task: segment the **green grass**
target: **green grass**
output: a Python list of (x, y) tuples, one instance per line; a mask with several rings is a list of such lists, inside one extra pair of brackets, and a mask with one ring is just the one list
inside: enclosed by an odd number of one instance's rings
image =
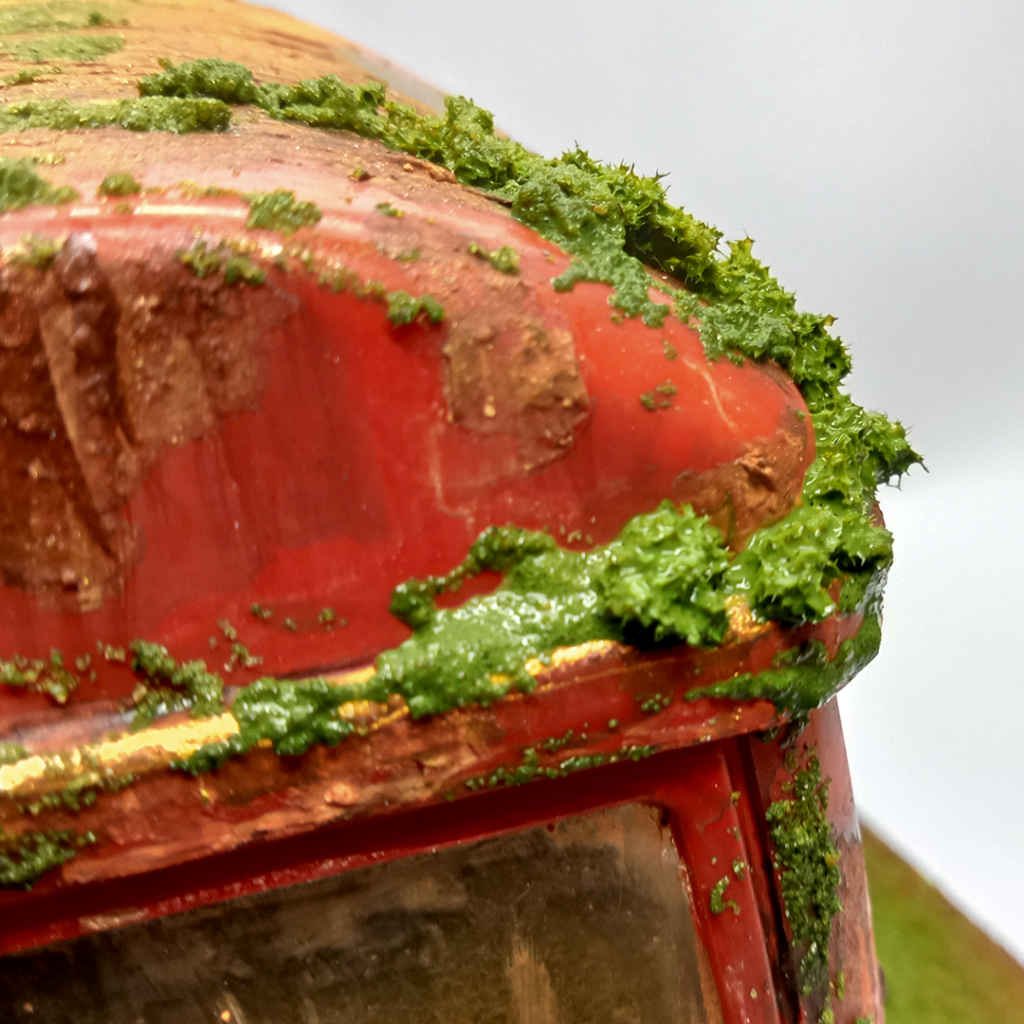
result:
[(886, 1024), (1024, 1024), (1024, 968), (948, 902), (943, 895), (869, 831), (863, 832), (879, 959), (885, 971), (887, 983)]

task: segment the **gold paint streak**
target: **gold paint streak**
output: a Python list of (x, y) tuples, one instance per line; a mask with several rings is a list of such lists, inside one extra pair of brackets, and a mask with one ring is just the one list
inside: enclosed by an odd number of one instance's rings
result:
[(772, 628), (770, 623), (759, 622), (754, 616), (745, 597), (734, 594), (725, 598), (725, 608), (729, 623), (729, 629), (733, 635), (732, 639), (743, 641), (751, 639), (768, 631)]
[[(32, 755), (13, 764), (0, 767), (0, 797), (17, 800), (61, 790), (74, 781), (95, 779), (97, 785), (111, 775), (141, 775), (165, 768), (173, 761), (186, 759), (206, 745), (226, 741), (239, 732), (238, 722), (229, 711), (214, 717), (154, 726), (62, 754)], [(393, 694), (386, 705), (365, 700), (347, 702), (339, 707), (339, 717), (362, 724), (361, 734), (365, 735), (387, 727), (409, 715), (409, 708), (401, 697)], [(593, 656), (611, 653), (617, 646), (613, 641), (591, 641), (577, 646), (554, 650), (548, 664), (532, 658), (525, 667), (529, 675), (540, 676), (555, 668), (574, 665)], [(334, 686), (364, 683), (373, 678), (375, 670), (369, 667), (323, 677)], [(508, 685), (508, 678), (495, 676), (492, 680), (496, 686)], [(263, 740), (261, 746), (271, 745), (271, 741)], [(508, 694), (509, 700), (521, 695)]]

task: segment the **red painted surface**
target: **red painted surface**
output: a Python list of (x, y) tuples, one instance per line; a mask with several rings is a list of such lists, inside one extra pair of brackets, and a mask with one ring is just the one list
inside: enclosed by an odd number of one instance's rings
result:
[[(548, 283), (569, 262), (552, 245), (505, 215), (452, 206), (444, 214), (459, 236), (493, 247), (510, 243), (520, 252), (524, 300), (545, 325), (572, 333), (591, 408), (567, 455), (527, 474), (510, 459), (507, 437), (477, 433), (449, 423), (442, 385), (446, 325), (392, 327), (382, 304), (320, 289), (314, 275), (273, 271), (267, 288), (279, 289), (292, 315), (270, 341), (269, 386), (257, 410), (230, 416), (216, 436), (165, 449), (121, 514), (145, 533), (145, 556), (130, 574), (124, 593), (88, 614), (54, 612), (12, 587), (0, 587), (0, 653), (43, 657), (55, 646), (70, 657), (91, 651), (100, 679), (78, 691), (81, 698), (129, 694), (135, 682), (127, 670), (94, 657), (96, 639), (120, 646), (139, 636), (165, 642), (178, 657), (204, 657), (218, 668), (226, 645), (210, 653), (218, 619), (230, 619), (271, 674), (349, 663), (401, 642), (408, 632), (387, 613), (390, 592), (401, 580), (451, 569), (485, 526), (511, 522), (564, 537), (574, 531), (599, 543), (612, 538), (631, 515), (655, 509), (683, 470), (703, 471), (740, 457), (747, 442), (772, 435), (789, 411), (806, 409), (796, 389), (759, 364), (706, 363), (697, 333), (670, 317), (662, 330), (610, 319), (608, 286), (587, 284), (559, 294)], [(92, 231), (102, 259), (189, 248), (197, 215), (114, 215), (107, 207), (70, 215), (48, 207), (4, 216), (0, 244), (11, 245), (26, 231)], [(419, 294), (430, 289), (422, 268), (383, 257), (363, 228), (378, 202), (395, 196), (361, 185), (358, 200), (318, 224), (315, 245), (364, 277)], [(231, 199), (190, 202), (210, 238), (237, 235), (244, 205)], [(638, 396), (669, 378), (680, 388), (671, 409), (651, 414), (642, 407)], [(311, 178), (295, 186), (308, 198), (338, 205), (337, 182)], [(43, 698), (0, 691), (0, 718), (44, 704)], [(326, 632), (315, 619), (329, 605), (349, 624)], [(257, 623), (248, 612), (254, 600), (275, 609), (272, 623)], [(404, 225), (425, 220), (432, 210), (405, 203)], [(467, 279), (461, 301), (471, 308), (477, 285)], [(296, 618), (298, 633), (281, 629), (284, 616)], [(663, 339), (678, 350), (678, 359), (666, 360)], [(251, 232), (277, 246), (281, 236)], [(232, 683), (255, 675), (239, 671)]]

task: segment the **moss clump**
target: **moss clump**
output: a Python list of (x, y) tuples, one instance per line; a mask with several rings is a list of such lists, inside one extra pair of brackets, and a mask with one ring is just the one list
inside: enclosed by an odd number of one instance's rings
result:
[(28, 659), (17, 655), (6, 661), (0, 659), (0, 685), (26, 689), (31, 692), (44, 693), (60, 704), (65, 704), (70, 695), (78, 686), (78, 678), (66, 667), (64, 657), (61, 651), (55, 648), (50, 651), (49, 659)]
[(15, 837), (9, 837), (0, 832), (0, 888), (31, 888), (43, 874), (73, 858), (79, 849), (96, 841), (95, 837), (91, 832), (80, 835), (71, 830), (53, 831), (25, 832)]
[(431, 324), (440, 323), (444, 317), (444, 309), (433, 297), (426, 295), (417, 298), (404, 291), (398, 291), (386, 294), (388, 308), (387, 315), (391, 322), (397, 326), (411, 324), (421, 317)]
[(63, 247), (63, 240), (51, 238), (34, 233), (27, 233), (22, 235), (16, 247), (5, 254), (9, 263), (19, 266), (31, 266), (38, 270), (45, 270), (49, 268)]
[(733, 878), (727, 875), (721, 878), (714, 886), (709, 898), (709, 907), (712, 913), (720, 914), (730, 909), (735, 915), (739, 915), (741, 911), (738, 902), (733, 899), (724, 899), (725, 893)]
[(204, 58), (176, 66), (165, 60), (160, 61), (164, 70), (159, 74), (146, 76), (138, 82), (140, 96), (158, 96), (188, 98), (209, 97), (231, 104), (253, 104), (256, 100), (257, 90), (250, 70), (243, 65), (215, 58)]
[(785, 798), (771, 804), (766, 813), (774, 854), (774, 865), (780, 873), (786, 915), (794, 943), (802, 949), (799, 984), (804, 995), (828, 979), (829, 951), (832, 918), (843, 908), (836, 889), (841, 880), (839, 865), (840, 855), (825, 815), (828, 805), (828, 782), (822, 780), (818, 758), (812, 755), (806, 766), (795, 773)]
[(835, 658), (830, 660), (825, 645), (817, 641), (786, 650), (775, 658), (775, 667), (756, 674), (744, 673), (710, 686), (689, 691), (685, 698), (691, 701), (704, 698), (749, 699), (766, 699), (798, 715), (805, 715), (825, 702), (848, 682), (876, 656), (881, 640), (881, 627), (878, 613), (866, 616), (856, 636), (843, 642)]
[(45, 69), (22, 69), (15, 73), (3, 77), (1, 81), (6, 86), (13, 86), (33, 83), (39, 78), (52, 73), (57, 73), (58, 69), (43, 68)]
[(467, 247), (470, 253), (484, 260), (497, 270), (503, 273), (512, 274), (519, 274), (520, 256), (513, 247), (503, 246), (494, 251), (490, 251), (474, 242)]
[(0, 213), (15, 209), (22, 209), (30, 205), (57, 205), (79, 198), (79, 194), (73, 189), (67, 186), (55, 187), (38, 175), (31, 161), (0, 157)]
[(28, 752), (21, 744), (10, 742), (0, 742), (0, 766), (14, 764), (28, 756)]
[(288, 235), (305, 226), (312, 226), (319, 222), (323, 215), (321, 210), (313, 203), (308, 201), (298, 201), (293, 191), (279, 189), (269, 193), (247, 193), (242, 196), (250, 204), (250, 215), (245, 227), (278, 231)]
[(97, 195), (110, 196), (122, 196), (135, 195), (141, 193), (142, 185), (130, 173), (122, 172), (109, 175), (103, 179), (97, 189)]
[(0, 133), (37, 128), (64, 130), (117, 126), (134, 131), (165, 131), (181, 134), (199, 131), (224, 131), (230, 124), (230, 108), (219, 101), (208, 99), (189, 100), (156, 97), (95, 102), (77, 105), (63, 99), (55, 100), (32, 99), (0, 108)]
[(82, 63), (99, 61), (104, 57), (122, 50), (124, 46), (123, 36), (115, 35), (74, 36), (70, 35), (53, 35), (34, 40), (18, 42), (9, 47), (15, 58), (20, 61), (36, 63), (55, 60), (65, 60)]
[(141, 679), (134, 695), (135, 712), (132, 723), (132, 729), (139, 729), (151, 723), (155, 716), (173, 710), (190, 709), (193, 717), (206, 717), (223, 712), (223, 681), (220, 676), (207, 670), (205, 662), (198, 660), (180, 664), (170, 656), (166, 648), (159, 644), (138, 640), (129, 644), (132, 668)]
[(266, 280), (266, 271), (252, 262), (248, 255), (233, 251), (224, 241), (215, 248), (209, 250), (205, 241), (200, 240), (196, 242), (192, 249), (178, 252), (177, 257), (195, 276), (201, 279), (218, 272), (223, 272), (225, 281), (229, 284), (242, 284), (257, 286), (264, 284)]

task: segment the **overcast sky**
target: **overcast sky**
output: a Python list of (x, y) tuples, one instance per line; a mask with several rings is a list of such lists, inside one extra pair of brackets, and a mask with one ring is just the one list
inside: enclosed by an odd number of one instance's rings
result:
[(648, 1), (634, 5), (598, 0), (520, 0), (515, 6), (486, 0), (277, 0), (265, 5), (301, 15), (393, 59), (448, 92), (465, 94), (495, 112), (500, 127), (533, 149), (552, 156), (578, 143), (600, 160), (633, 162), (642, 173), (667, 172), (671, 200), (734, 237), (752, 236), (758, 253), (808, 310), (832, 313), (855, 359), (850, 388), (856, 399), (905, 422), (931, 473), (916, 471), (882, 502), (898, 541), (881, 654), (841, 699), (861, 813), (967, 910), (1024, 959), (1024, 873), (1016, 868), (1024, 843), (1024, 769), (1017, 745), (1024, 713), (1018, 645), (1024, 542), (1021, 537), (1024, 357), (1018, 311), (1024, 291), (1024, 60), (1024, 5), (1017, 0), (889, 0)]

